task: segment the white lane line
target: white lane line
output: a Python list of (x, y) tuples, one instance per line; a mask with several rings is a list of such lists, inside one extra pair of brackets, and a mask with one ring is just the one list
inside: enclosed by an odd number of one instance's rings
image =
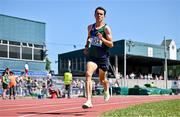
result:
[[(23, 104), (23, 106), (20, 102), (20, 105), (14, 104), (10, 105), (6, 105), (0, 106), (1, 110), (0, 108), (0, 113), (1, 111), (12, 110), (23, 109), (30, 108), (34, 108), (32, 107), (36, 108), (37, 104)], [(66, 102), (59, 102), (50, 104), (52, 103), (41, 103), (39, 104), (43, 106), (37, 106), (40, 107), (44, 107), (44, 105), (49, 106), (62, 105), (60, 106), (65, 105), (71, 105), (73, 103), (79, 103), (83, 101), (75, 101), (77, 102), (74, 101), (70, 103), (68, 102), (64, 103)], [(10, 108), (6, 109), (5, 107), (14, 107), (16, 108), (12, 108), (8, 109)], [(28, 106), (30, 107), (25, 107)], [(34, 103), (36, 103), (35, 101)], [(21, 108), (18, 108), (19, 107)]]
[[(16, 105), (18, 104), (14, 104), (10, 105), (6, 105), (0, 106), (1, 109), (2, 107), (2, 109), (6, 107), (20, 107), (31, 106), (29, 107), (33, 106), (36, 106), (38, 104), (25, 104), (21, 105), (23, 104)], [(46, 105), (54, 105), (52, 104), (46, 103), (48, 104), (43, 104)], [(4, 110), (6, 110), (5, 108)], [(1, 111), (1, 110), (0, 109), (0, 111)]]
[[(107, 103), (92, 105), (95, 107), (109, 105), (113, 105), (116, 104), (114, 105), (121, 104), (135, 103), (136, 103), (144, 101), (157, 101), (155, 99), (151, 100), (149, 100), (145, 99), (145, 100), (134, 101), (120, 102)], [(80, 106), (76, 107), (63, 109), (53, 110), (40, 113), (41, 114), (51, 113), (61, 111), (71, 110), (78, 109), (82, 109), (82, 107), (78, 107)], [(19, 116), (17, 117), (25, 117), (38, 115), (38, 113), (36, 114), (27, 114)]]
[[(54, 104), (47, 104), (49, 105), (45, 104), (40, 106), (36, 104), (35, 106), (34, 104), (30, 106), (29, 104), (30, 107), (25, 107), (25, 105), (21, 105), (21, 106), (17, 108), (13, 108), (3, 109), (4, 108), (0, 109), (0, 112), (5, 111), (10, 111), (19, 109), (23, 110), (30, 109), (40, 108), (43, 107), (41, 108), (49, 107), (53, 107), (65, 105), (72, 105), (72, 103), (63, 103), (65, 104), (61, 103), (58, 103)], [(74, 102), (73, 104), (75, 104)]]

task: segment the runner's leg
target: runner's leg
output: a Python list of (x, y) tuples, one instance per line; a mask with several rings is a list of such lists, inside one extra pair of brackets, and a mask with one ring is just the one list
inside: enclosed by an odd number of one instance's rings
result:
[(94, 72), (97, 68), (97, 67), (96, 63), (90, 61), (90, 62), (87, 63), (87, 65), (86, 70), (87, 68), (86, 73), (86, 90), (87, 100), (83, 105), (82, 107), (85, 108), (93, 107), (92, 106), (91, 96), (92, 92), (92, 81), (91, 83), (92, 76)]
[(106, 73), (108, 72), (101, 70), (103, 69), (99, 69), (99, 75), (100, 81), (104, 88), (104, 97), (105, 101), (108, 101), (110, 96), (109, 95), (109, 83), (107, 79), (106, 78)]

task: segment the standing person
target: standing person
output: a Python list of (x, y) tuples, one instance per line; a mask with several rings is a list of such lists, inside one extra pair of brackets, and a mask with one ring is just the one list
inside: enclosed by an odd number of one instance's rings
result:
[(67, 93), (69, 99), (71, 96), (70, 97), (71, 90), (72, 78), (72, 74), (69, 69), (68, 71), (64, 73), (64, 81), (65, 89)]
[(109, 48), (113, 47), (113, 44), (111, 30), (109, 26), (104, 22), (105, 14), (106, 16), (106, 11), (105, 9), (101, 7), (97, 7), (94, 14), (96, 21), (95, 23), (88, 26), (88, 35), (84, 51), (84, 54), (88, 56), (88, 60), (86, 68), (86, 88), (87, 100), (82, 106), (82, 108), (90, 108), (93, 106), (92, 103), (91, 99), (92, 89), (92, 84), (91, 79), (94, 72), (98, 69), (99, 75), (99, 79), (104, 88), (104, 100), (107, 101), (108, 101), (110, 97), (109, 94), (109, 84), (107, 79), (106, 78), (106, 74), (108, 70), (109, 64)]
[(27, 62), (24, 67), (25, 69), (25, 76), (28, 77), (29, 66)]
[(52, 84), (53, 86), (53, 80), (52, 82), (51, 74), (48, 74), (47, 77), (47, 88), (49, 88)]
[(9, 81), (10, 81), (9, 77), (10, 69), (9, 68), (5, 68), (7, 69), (3, 72), (2, 77), (2, 81), (3, 91), (2, 98), (5, 99), (6, 99), (6, 96), (7, 90), (9, 86)]
[(13, 96), (14, 100), (16, 97), (15, 98), (16, 94), (16, 77), (15, 77), (13, 72), (11, 70), (10, 72), (10, 76), (9, 77), (10, 81), (9, 83), (10, 93), (9, 98), (10, 100), (13, 94)]

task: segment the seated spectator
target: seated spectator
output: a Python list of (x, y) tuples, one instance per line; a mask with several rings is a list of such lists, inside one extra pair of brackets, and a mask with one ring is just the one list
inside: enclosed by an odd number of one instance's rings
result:
[(42, 85), (42, 92), (41, 90), (43, 97), (47, 97), (48, 93), (47, 95), (47, 86), (46, 82), (43, 82)]
[(133, 79), (135, 78), (135, 74), (133, 72), (130, 74), (130, 78)]
[(156, 87), (154, 83), (155, 82), (151, 82), (150, 86), (152, 87)]
[(178, 94), (180, 89), (179, 90), (179, 85), (178, 81), (173, 81), (171, 87), (172, 90), (175, 95), (177, 95)]
[(48, 87), (49, 93), (51, 96), (54, 94), (58, 97), (61, 97), (61, 91), (57, 88), (51, 84), (49, 88)]

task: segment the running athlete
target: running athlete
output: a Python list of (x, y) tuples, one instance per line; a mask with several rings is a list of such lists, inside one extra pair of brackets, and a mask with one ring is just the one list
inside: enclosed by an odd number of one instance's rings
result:
[(87, 99), (85, 103), (82, 106), (84, 109), (93, 107), (91, 98), (92, 92), (92, 84), (91, 79), (94, 72), (98, 69), (99, 75), (99, 79), (104, 88), (104, 100), (107, 101), (108, 101), (110, 97), (109, 92), (109, 83), (107, 79), (106, 78), (106, 74), (108, 70), (109, 62), (109, 48), (112, 48), (113, 46), (112, 36), (110, 27), (104, 22), (105, 14), (106, 16), (106, 11), (105, 9), (101, 7), (97, 7), (94, 14), (96, 21), (95, 23), (88, 26), (88, 35), (84, 51), (84, 54), (87, 55), (88, 60), (86, 68), (86, 89)]

